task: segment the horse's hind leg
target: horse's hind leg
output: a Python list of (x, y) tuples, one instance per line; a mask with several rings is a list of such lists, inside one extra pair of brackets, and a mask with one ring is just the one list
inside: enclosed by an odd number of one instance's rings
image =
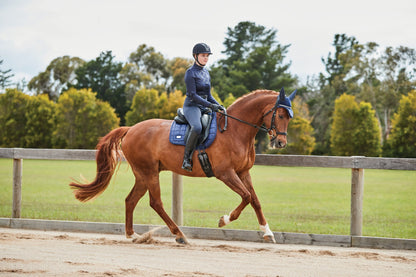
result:
[(136, 206), (138, 202), (143, 196), (146, 192), (147, 188), (140, 178), (136, 174), (136, 178), (135, 185), (134, 186), (125, 200), (125, 227), (126, 237), (129, 238), (133, 238), (137, 236), (134, 231), (133, 226), (133, 213)]
[(159, 178), (158, 173), (147, 179), (148, 185), (149, 195), (150, 201), (150, 205), (164, 221), (170, 230), (172, 234), (176, 235), (176, 242), (183, 244), (187, 244), (188, 242), (185, 236), (174, 221), (170, 217), (166, 212), (163, 206), (163, 202), (162, 202), (159, 182)]

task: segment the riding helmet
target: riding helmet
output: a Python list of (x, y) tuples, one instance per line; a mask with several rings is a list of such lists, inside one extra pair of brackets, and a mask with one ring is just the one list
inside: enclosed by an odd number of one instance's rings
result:
[(206, 53), (211, 54), (212, 54), (210, 47), (207, 44), (203, 43), (197, 43), (193, 48), (193, 55), (198, 54)]

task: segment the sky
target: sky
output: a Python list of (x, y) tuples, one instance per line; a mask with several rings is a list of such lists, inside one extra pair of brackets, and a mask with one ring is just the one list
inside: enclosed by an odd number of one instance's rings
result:
[(4, 62), (0, 66), (1, 70), (12, 69), (14, 76), (13, 81), (19, 81), (24, 78), (26, 82), (46, 69), (53, 59), (66, 55), (73, 57), (79, 57), (87, 61), (94, 59), (103, 51), (111, 50), (117, 61), (126, 62), (130, 54), (142, 43), (152, 47), (169, 59), (176, 57), (190, 58), (193, 45), (199, 42), (207, 43), (213, 52), (209, 63), (212, 64), (225, 56), (220, 52), (226, 49), (223, 44), (228, 28), (234, 28), (240, 21), (251, 21), (258, 25), (277, 30), (276, 40), (282, 45), (290, 45), (285, 62), (291, 62), (289, 72), (298, 77), (303, 85), (308, 77), (326, 72), (321, 58), (326, 58), (330, 52), (335, 52), (332, 43), (335, 34), (344, 34), (355, 37), (360, 43), (375, 42), (379, 44), (381, 50), (388, 46), (396, 47), (405, 46), (416, 49), (416, 0), (350, 0), (346, 1), (328, 0), (206, 0), (202, 1), (180, 0), (116, 0), (0, 0), (0, 59)]

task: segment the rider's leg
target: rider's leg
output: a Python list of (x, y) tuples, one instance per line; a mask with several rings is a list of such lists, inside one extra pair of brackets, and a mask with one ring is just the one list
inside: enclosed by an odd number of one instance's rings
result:
[(190, 134), (189, 134), (185, 148), (184, 155), (183, 163), (182, 168), (186, 170), (191, 172), (193, 167), (192, 160), (193, 153), (195, 149), (196, 145), (199, 135), (198, 133), (194, 132), (191, 130)]
[(184, 105), (184, 114), (191, 127), (189, 135), (186, 144), (184, 154), (184, 158), (182, 168), (188, 171), (192, 171), (192, 159), (193, 153), (196, 147), (197, 142), (202, 130), (201, 119), (201, 112), (199, 108), (195, 106), (188, 106)]

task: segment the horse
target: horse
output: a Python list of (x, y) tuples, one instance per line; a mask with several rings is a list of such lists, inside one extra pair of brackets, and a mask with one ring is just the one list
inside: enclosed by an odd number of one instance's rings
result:
[[(176, 145), (169, 142), (169, 134), (172, 120), (158, 119), (149, 119), (130, 127), (124, 126), (113, 130), (99, 140), (97, 146), (96, 161), (97, 167), (95, 180), (90, 183), (73, 182), (68, 185), (72, 188), (76, 199), (82, 202), (95, 198), (106, 189), (118, 165), (124, 156), (130, 166), (135, 177), (135, 183), (125, 200), (125, 236), (130, 239), (141, 238), (133, 229), (133, 212), (139, 200), (149, 191), (150, 205), (163, 220), (179, 244), (188, 244), (187, 238), (177, 225), (165, 211), (161, 198), (159, 179), (159, 172), (168, 170), (184, 176), (199, 177), (207, 177), (199, 163), (194, 163), (192, 173), (181, 168), (184, 150), (184, 146)], [(296, 93), (296, 90), (286, 98), (283, 87), (280, 92), (269, 90), (257, 90), (239, 98), (227, 109), (227, 113), (217, 116), (218, 127), (225, 124), (227, 116), (235, 120), (228, 120), (226, 131), (218, 133), (213, 143), (205, 150), (210, 158), (213, 175), (241, 197), (241, 203), (227, 215), (222, 215), (217, 226), (222, 227), (237, 219), (245, 207), (249, 204), (254, 208), (265, 241), (275, 243), (274, 235), (270, 228), (262, 211), (261, 205), (254, 189), (249, 171), (255, 163), (255, 136), (259, 130), (267, 131), (270, 139), (270, 147), (275, 148), (284, 148), (287, 143), (287, 130), (290, 119), (294, 115), (290, 105)], [(196, 150), (193, 155), (193, 161), (197, 160), (196, 155)]]

